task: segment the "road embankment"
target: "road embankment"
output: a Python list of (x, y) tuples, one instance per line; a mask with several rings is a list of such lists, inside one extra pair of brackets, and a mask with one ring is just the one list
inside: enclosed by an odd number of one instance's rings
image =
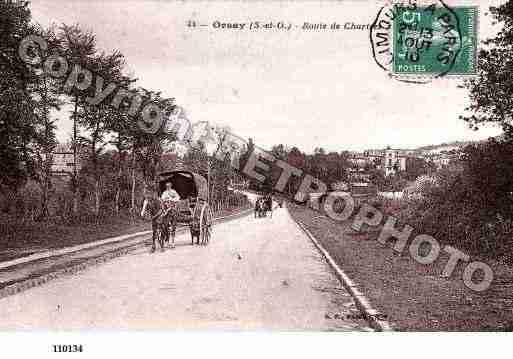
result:
[(408, 255), (399, 256), (390, 247), (382, 245), (375, 240), (377, 233), (356, 233), (350, 228), (351, 222), (336, 222), (318, 212), (304, 207), (291, 203), (287, 206), (293, 218), (301, 222), (310, 231), (347, 275), (359, 285), (363, 293), (380, 313), (386, 315), (384, 319), (392, 323), (395, 330), (410, 331), (513, 331), (513, 283), (511, 271), (501, 266), (495, 266), (495, 279), (489, 289), (483, 292), (475, 292), (464, 286), (460, 273), (455, 273), (449, 278), (445, 278), (440, 275), (448, 259), (442, 256), (433, 265), (424, 265), (417, 263)]

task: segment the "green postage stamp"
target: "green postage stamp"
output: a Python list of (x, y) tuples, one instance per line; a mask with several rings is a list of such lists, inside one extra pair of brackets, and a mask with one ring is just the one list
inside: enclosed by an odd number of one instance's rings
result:
[(463, 6), (451, 8), (437, 4), (420, 7), (410, 8), (396, 5), (393, 21), (393, 55), (392, 72), (397, 75), (424, 75), (437, 77), (447, 75), (472, 75), (476, 74), (477, 57), (478, 7), (472, 6)]

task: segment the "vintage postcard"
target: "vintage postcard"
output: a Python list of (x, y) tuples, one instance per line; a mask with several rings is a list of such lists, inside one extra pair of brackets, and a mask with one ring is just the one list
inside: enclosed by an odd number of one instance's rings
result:
[[(25, 331), (101, 331), (270, 332), (421, 332), (513, 331), (513, 323), (513, 4), (511, 0), (256, 1), (74, 0), (0, 1), (0, 206), (0, 330), (10, 334)], [(52, 341), (50, 353), (86, 353), (86, 343)]]

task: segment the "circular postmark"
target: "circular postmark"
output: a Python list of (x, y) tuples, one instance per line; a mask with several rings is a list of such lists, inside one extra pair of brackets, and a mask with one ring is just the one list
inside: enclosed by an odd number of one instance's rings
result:
[(425, 83), (432, 80), (452, 73), (461, 50), (463, 41), (460, 25), (459, 9), (452, 9), (441, 0), (410, 0), (401, 2), (389, 2), (380, 8), (372, 25), (369, 32), (373, 58), (377, 65), (389, 74), (389, 76), (401, 81), (419, 83)]

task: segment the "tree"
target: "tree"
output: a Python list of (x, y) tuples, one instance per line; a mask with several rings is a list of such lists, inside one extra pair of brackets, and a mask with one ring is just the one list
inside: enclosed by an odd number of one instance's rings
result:
[(452, 166), (437, 172), (435, 179), (426, 179), (426, 185), (421, 186), (422, 201), (414, 200), (410, 203), (409, 216), (406, 220), (421, 233), (430, 234), (443, 241), (485, 256), (504, 255), (511, 257), (511, 234), (513, 203), (513, 159), (510, 155), (513, 151), (513, 143), (509, 141), (498, 141), (492, 140), (487, 142), (468, 146), (463, 150), (459, 166)]
[[(55, 119), (51, 119), (51, 110), (59, 110), (63, 102), (61, 98), (62, 93), (59, 81), (48, 74), (41, 66), (35, 69), (36, 74), (33, 89), (33, 97), (35, 105), (35, 113), (37, 121), (35, 142), (33, 146), (34, 150), (34, 157), (33, 162), (34, 166), (33, 177), (39, 185), (41, 189), (41, 217), (48, 217), (48, 206), (52, 175), (51, 171), (53, 160), (53, 152), (57, 143), (55, 133), (56, 126)], [(60, 41), (57, 37), (53, 27), (46, 29), (39, 29), (38, 34), (46, 40), (48, 47), (42, 57), (47, 57), (50, 53), (57, 52), (60, 47)]]
[[(300, 169), (305, 170), (306, 160), (305, 156), (297, 147), (293, 147), (288, 154), (287, 159), (288, 164)], [(299, 188), (301, 179), (296, 176), (292, 176), (287, 183), (287, 187), (286, 190), (289, 195), (293, 195)]]
[(28, 177), (31, 157), (30, 152), (30, 145), (36, 135), (35, 125), (36, 121), (34, 110), (35, 105), (32, 98), (31, 85), (35, 80), (35, 75), (32, 69), (25, 64), (18, 56), (18, 47), (21, 40), (33, 31), (30, 25), (31, 15), (27, 3), (21, 5), (2, 1), (0, 5), (0, 134), (2, 140), (0, 144), (0, 157), (2, 161), (0, 173), (0, 191), (4, 193), (9, 192), (16, 192)]
[[(90, 31), (85, 31), (77, 25), (70, 26), (63, 24), (60, 29), (59, 36), (62, 45), (61, 54), (67, 61), (75, 66), (79, 66), (84, 69), (90, 69), (93, 57), (97, 55), (96, 44), (96, 36)], [(74, 214), (78, 214), (78, 179), (79, 181), (77, 157), (78, 153), (79, 128), (78, 118), (79, 110), (86, 106), (85, 97), (79, 89), (72, 87), (67, 90), (70, 101), (73, 106), (72, 114), (73, 122), (73, 142), (74, 162), (72, 180), (73, 202), (73, 210)]]
[(513, 190), (513, 164), (511, 153), (513, 153), (513, 101), (511, 97), (513, 90), (513, 1), (509, 1), (502, 5), (490, 8), (490, 12), (496, 22), (501, 24), (502, 28), (495, 37), (484, 41), (484, 47), (479, 51), (478, 72), (477, 77), (464, 82), (462, 87), (469, 90), (470, 105), (465, 116), (459, 116), (475, 131), (485, 124), (499, 125), (505, 134), (498, 139), (490, 139), (486, 142), (468, 146), (463, 150), (457, 166), (451, 166), (440, 171), (436, 175), (435, 185), (427, 186), (422, 195), (422, 199), (412, 203), (407, 221), (421, 233), (428, 233), (445, 242), (486, 256), (495, 255), (504, 255), (507, 251), (511, 261), (511, 241)]
[(240, 167), (241, 171), (243, 170), (249, 158), (254, 151), (255, 150), (255, 146), (252, 138), (249, 138), (244, 150), (241, 156), (240, 161)]
[[(157, 182), (157, 175), (162, 154), (165, 152), (165, 148), (177, 139), (173, 134), (168, 134), (165, 130), (163, 122), (156, 133), (149, 133), (140, 128), (138, 124), (143, 123), (143, 114), (139, 113), (133, 120), (130, 132), (132, 139), (134, 152), (143, 175), (143, 179), (145, 184), (145, 188), (151, 183)], [(174, 108), (174, 98), (166, 98), (162, 97), (160, 92), (156, 92), (140, 87), (136, 91), (143, 99), (143, 104), (155, 103), (162, 112), (162, 119), (169, 118)]]
[(199, 173), (206, 176), (208, 171), (207, 166), (208, 155), (203, 142), (199, 141), (193, 145), (195, 146), (189, 146), (187, 151), (183, 158), (183, 162), (186, 167), (187, 168), (194, 172)]
[[(98, 163), (99, 157), (104, 149), (108, 142), (106, 137), (109, 133), (113, 129), (118, 127), (117, 123), (126, 119), (124, 115), (117, 109), (109, 105), (110, 101), (105, 100), (101, 103), (96, 105), (88, 105), (83, 103), (80, 110), (75, 114), (78, 124), (85, 130), (85, 134), (80, 137), (80, 143), (89, 149), (89, 155), (94, 183), (95, 203), (94, 212), (97, 217), (100, 211), (101, 189), (102, 172), (100, 170)], [(103, 53), (90, 59), (89, 68), (95, 75), (97, 80), (100, 75), (105, 84), (113, 83), (117, 84), (125, 78), (122, 73), (124, 65), (124, 58), (122, 54), (118, 52), (110, 54)], [(94, 98), (95, 87), (91, 86), (88, 90), (82, 93), (81, 95), (87, 94)]]
[(286, 160), (287, 154), (287, 150), (283, 144), (279, 144), (272, 147), (271, 152), (273, 156), (277, 159), (284, 160)]
[(413, 157), (407, 157), (406, 162), (406, 171), (405, 176), (407, 180), (412, 181), (419, 177), (419, 176), (427, 174), (435, 170), (435, 164), (429, 163), (425, 160), (421, 158)]
[(385, 172), (380, 169), (374, 168), (369, 171), (369, 179), (371, 183), (375, 185), (378, 189), (379, 190), (384, 190), (384, 189), (387, 184), (387, 182), (384, 173)]
[[(124, 185), (128, 185), (126, 179), (129, 177), (123, 175), (123, 171), (127, 169), (127, 156), (125, 156), (131, 148), (130, 123), (130, 118), (127, 113), (117, 112), (116, 116), (112, 116), (112, 122), (108, 125), (113, 137), (110, 142), (117, 150), (116, 166), (115, 171), (117, 173), (115, 185), (116, 190), (114, 208), (117, 214), (120, 210), (120, 200), (122, 188)], [(135, 167), (132, 172), (133, 177), (132, 180), (132, 186), (135, 186)], [(135, 193), (135, 188), (131, 191)], [(133, 199), (130, 203), (134, 203)]]
[(225, 153), (225, 155), (215, 156), (211, 159), (211, 187), (213, 194), (222, 201), (228, 197), (228, 186), (231, 184), (234, 173), (231, 163), (231, 158), (225, 150), (224, 152), (224, 148), (228, 148), (229, 144), (228, 142), (230, 138), (231, 130), (228, 126), (214, 126), (213, 135), (216, 146), (215, 152), (213, 154), (220, 154)]
[(502, 5), (490, 8), (490, 12), (497, 23), (501, 23), (503, 27), (495, 37), (484, 41), (485, 48), (480, 50), (478, 64), (478, 77), (465, 81), (463, 86), (469, 90), (470, 106), (466, 108), (470, 115), (460, 117), (468, 123), (470, 127), (476, 130), (483, 124), (489, 123), (501, 126), (507, 136), (511, 137), (513, 130), (513, 100), (511, 96), (513, 89), (513, 1), (509, 1)]
[[(239, 163), (240, 165), (240, 170), (244, 175), (243, 171), (250, 157), (253, 153), (255, 150), (255, 146), (252, 138), (249, 138), (247, 143), (241, 154)], [(254, 190), (257, 189), (258, 183), (259, 182), (251, 178), (249, 180), (249, 188)]]

